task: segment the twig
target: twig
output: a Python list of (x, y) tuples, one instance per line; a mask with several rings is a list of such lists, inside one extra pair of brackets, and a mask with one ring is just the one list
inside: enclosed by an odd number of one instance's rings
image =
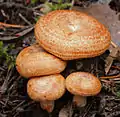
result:
[(118, 78), (111, 79), (109, 80), (116, 81), (120, 81), (120, 77)]
[(33, 13), (34, 15), (43, 16), (44, 16), (44, 14), (36, 11), (34, 9)]
[(11, 110), (13, 112), (14, 111), (19, 107), (25, 103), (25, 100), (24, 100), (21, 102), (15, 107)]
[(5, 13), (3, 9), (1, 9), (1, 12), (4, 17), (8, 19), (9, 19), (9, 16)]
[(28, 33), (33, 30), (34, 27), (33, 26), (31, 27), (26, 29), (16, 34), (14, 35), (16, 36), (10, 36), (0, 37), (0, 40), (5, 41), (13, 40), (23, 36), (27, 34)]
[(118, 47), (117, 43), (116, 45), (113, 41), (111, 41), (111, 45), (116, 48)]
[(0, 68), (1, 71), (5, 71), (5, 69), (1, 67)]
[(32, 25), (30, 21), (29, 21), (20, 13), (19, 12), (19, 17), (23, 20), (30, 26)]
[(34, 10), (39, 9), (45, 6), (43, 5), (45, 4), (41, 4), (37, 6), (32, 8)]
[(116, 78), (120, 78), (120, 74), (113, 76), (105, 76), (99, 77), (102, 79), (111, 79)]
[(75, 2), (75, 0), (72, 0), (71, 4), (73, 5), (70, 7), (70, 11), (73, 7)]
[(16, 34), (16, 36), (22, 36), (26, 34), (32, 30), (33, 30), (34, 26), (33, 26), (29, 28), (25, 30), (24, 30), (21, 32)]
[(102, 79), (100, 80), (103, 82), (109, 84), (110, 82), (110, 81)]
[(111, 67), (119, 70), (120, 70), (120, 67), (114, 66)]
[(11, 70), (7, 72), (7, 74), (6, 78), (3, 83), (1, 87), (0, 88), (0, 93), (3, 94), (7, 91), (9, 83), (9, 81), (13, 71), (13, 69), (11, 69)]
[(24, 28), (26, 26), (12, 24), (8, 24), (6, 23), (0, 22), (0, 26), (4, 27), (8, 27), (19, 28)]

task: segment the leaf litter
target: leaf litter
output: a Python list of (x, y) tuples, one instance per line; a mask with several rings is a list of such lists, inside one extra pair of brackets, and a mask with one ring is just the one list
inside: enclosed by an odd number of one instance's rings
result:
[[(56, 116), (63, 117), (120, 117), (120, 85), (119, 87), (120, 79), (120, 53), (119, 30), (120, 32), (119, 25), (119, 14), (120, 2), (116, 0), (109, 0), (105, 1), (99, 0), (87, 0), (83, 1), (81, 0), (77, 0), (72, 3), (72, 9), (82, 10), (89, 13), (97, 18), (110, 29), (111, 34), (114, 47), (113, 46), (103, 54), (100, 56), (93, 58), (78, 60), (69, 61), (66, 69), (61, 74), (66, 77), (66, 76), (75, 71), (84, 71), (93, 73), (100, 78), (103, 87), (101, 93), (94, 97), (89, 97), (87, 100), (87, 105), (83, 108), (75, 108), (72, 104), (72, 99), (73, 95), (68, 92), (66, 92), (64, 96), (60, 99), (56, 101), (55, 108), (53, 112), (49, 114), (45, 111), (40, 108), (39, 103), (33, 101), (27, 96), (26, 86), (28, 79), (22, 78), (17, 72), (15, 68), (15, 63), (9, 70), (4, 61), (7, 57), (0, 57), (0, 117), (50, 117), (48, 116), (54, 117), (58, 117)], [(0, 3), (0, 13), (2, 17), (0, 18), (0, 22), (4, 22), (4, 26), (0, 27), (0, 40), (2, 40), (5, 47), (9, 43), (15, 45), (15, 48), (7, 51), (8, 55), (14, 56), (18, 54), (20, 50), (30, 45), (34, 42), (34, 38), (33, 27), (35, 23), (37, 18), (44, 14), (39, 10), (39, 4), (45, 4), (42, 2), (37, 1), (35, 5), (31, 5), (30, 7), (24, 5), (29, 5), (31, 1), (23, 2), (10, 2), (12, 3), (6, 2)], [(11, 25), (9, 24), (25, 26), (19, 28), (11, 27), (7, 27)], [(106, 14), (108, 17), (108, 13), (110, 16), (106, 21)], [(53, 9), (55, 3), (53, 1)], [(22, 14), (19, 17), (18, 14)], [(38, 9), (33, 9), (36, 7)], [(27, 11), (26, 13), (23, 11)]]

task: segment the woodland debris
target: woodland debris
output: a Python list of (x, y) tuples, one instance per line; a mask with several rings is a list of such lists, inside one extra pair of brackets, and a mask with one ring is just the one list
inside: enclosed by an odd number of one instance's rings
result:
[(119, 56), (118, 53), (120, 53), (120, 47), (115, 44), (112, 42), (112, 45), (115, 47), (111, 47), (111, 51), (110, 54), (105, 61), (106, 61), (106, 66), (105, 70), (106, 74), (108, 73), (111, 67), (114, 60)]
[(0, 40), (4, 41), (13, 40), (21, 37), (27, 34), (32, 31), (34, 27), (33, 26), (28, 28), (27, 28), (24, 30), (20, 32), (15, 34), (16, 35), (10, 36), (8, 36), (0, 37)]
[(6, 27), (19, 28), (24, 28), (26, 26), (12, 24), (8, 24), (6, 23), (0, 22), (0, 29), (2, 27)]

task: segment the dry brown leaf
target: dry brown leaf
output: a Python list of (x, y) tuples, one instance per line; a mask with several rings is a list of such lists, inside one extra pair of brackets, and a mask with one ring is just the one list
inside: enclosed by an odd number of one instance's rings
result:
[(115, 47), (117, 48), (111, 47), (111, 51), (109, 56), (106, 58), (105, 62), (106, 62), (105, 66), (105, 70), (106, 74), (108, 73), (111, 67), (114, 60), (118, 58), (119, 58), (120, 48), (120, 47)]

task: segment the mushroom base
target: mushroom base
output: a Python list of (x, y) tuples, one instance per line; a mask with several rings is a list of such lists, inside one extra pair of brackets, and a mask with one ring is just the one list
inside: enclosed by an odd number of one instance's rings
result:
[(54, 101), (40, 101), (40, 105), (42, 109), (48, 111), (48, 112), (52, 112), (54, 108)]
[(73, 101), (74, 106), (79, 107), (84, 107), (86, 105), (87, 101), (86, 97), (85, 96), (75, 95), (74, 94)]

